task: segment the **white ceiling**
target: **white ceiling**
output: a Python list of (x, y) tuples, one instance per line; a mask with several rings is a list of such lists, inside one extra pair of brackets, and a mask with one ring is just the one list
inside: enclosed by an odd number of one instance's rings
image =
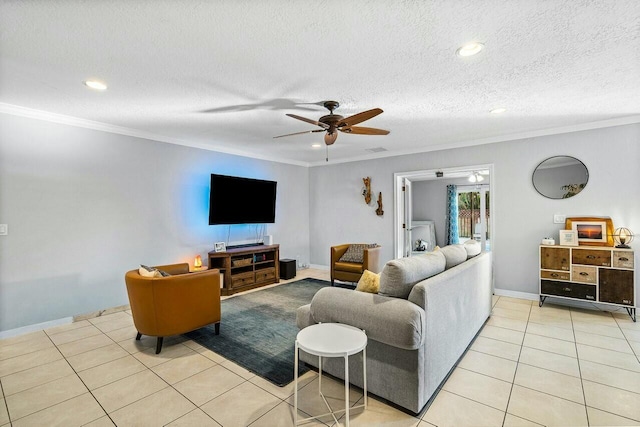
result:
[[(101, 128), (160, 140), (300, 164), (324, 164), (325, 149), (311, 149), (311, 143), (322, 142), (322, 132), (273, 140), (276, 135), (315, 129), (312, 125), (284, 116), (288, 112), (316, 120), (327, 111), (316, 103), (336, 99), (342, 106), (335, 112), (344, 116), (377, 107), (385, 112), (361, 125), (391, 130), (388, 136), (340, 135), (330, 150), (330, 162), (420, 151), (614, 124), (640, 122), (640, 0), (371, 0), (259, 1), (143, 0), (97, 1), (63, 0), (0, 1), (0, 101), (3, 112), (34, 113), (21, 107), (55, 113), (106, 125)], [(482, 41), (487, 48), (475, 57), (462, 58), (455, 55), (456, 48), (469, 41)], [(92, 77), (106, 81), (110, 88), (101, 93), (87, 89), (81, 82)], [(494, 116), (488, 111), (501, 105), (508, 111)], [(367, 149), (383, 147), (389, 152), (373, 154)]]

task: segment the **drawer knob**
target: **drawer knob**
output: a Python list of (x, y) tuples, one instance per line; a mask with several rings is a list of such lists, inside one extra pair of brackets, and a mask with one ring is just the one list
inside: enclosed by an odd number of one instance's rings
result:
[(559, 277), (559, 274), (555, 273), (553, 273), (552, 272), (551, 277), (555, 277), (553, 278), (558, 277)]
[(625, 262), (630, 260), (626, 257), (621, 257), (620, 256), (619, 261), (623, 261)]
[(571, 290), (571, 288), (567, 287), (563, 288), (563, 291), (568, 292), (572, 291)]
[(580, 272), (579, 274), (582, 276), (588, 276), (589, 274), (585, 272)]
[(594, 255), (587, 255), (586, 258), (589, 259), (594, 259), (597, 257)]

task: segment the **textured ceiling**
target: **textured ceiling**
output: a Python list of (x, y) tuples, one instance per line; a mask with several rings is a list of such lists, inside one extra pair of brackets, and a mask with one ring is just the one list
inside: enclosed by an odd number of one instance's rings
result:
[[(303, 164), (324, 163), (324, 149), (311, 149), (311, 143), (322, 142), (322, 132), (273, 140), (274, 135), (310, 130), (315, 126), (284, 116), (291, 113), (314, 119), (328, 112), (317, 103), (331, 99), (342, 103), (336, 113), (346, 116), (379, 106), (385, 112), (361, 125), (391, 130), (389, 136), (340, 135), (329, 153), (331, 162), (505, 139), (552, 129), (583, 126), (602, 121), (640, 121), (640, 1), (636, 0), (462, 0), (252, 1), (143, 0), (99, 1), (61, 0), (0, 1), (0, 102), (5, 112), (17, 106), (103, 123), (123, 131), (167, 141)], [(459, 58), (454, 51), (465, 42), (483, 41), (487, 48), (475, 57)], [(108, 82), (109, 90), (99, 93), (88, 89), (81, 83), (92, 76)], [(508, 111), (494, 116), (488, 111), (502, 105)], [(372, 155), (368, 150), (381, 147), (389, 151)]]

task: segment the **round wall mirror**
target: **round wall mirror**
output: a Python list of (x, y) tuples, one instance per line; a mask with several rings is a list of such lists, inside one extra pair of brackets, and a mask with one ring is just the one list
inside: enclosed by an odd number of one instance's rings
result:
[(584, 189), (588, 181), (588, 171), (585, 165), (579, 160), (573, 157), (567, 156), (554, 156), (543, 161), (537, 166), (533, 173), (532, 179), (534, 187), (541, 195), (551, 199), (563, 199), (573, 197)]

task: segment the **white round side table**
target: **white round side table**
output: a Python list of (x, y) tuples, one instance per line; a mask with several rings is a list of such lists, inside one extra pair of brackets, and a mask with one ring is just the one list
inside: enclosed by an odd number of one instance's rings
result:
[[(363, 351), (363, 378), (364, 404), (356, 406), (350, 409), (367, 408), (366, 349), (367, 337), (364, 331), (352, 326), (335, 323), (322, 323), (305, 327), (297, 334), (295, 345), (294, 379), (295, 383), (294, 400), (294, 420), (296, 427), (300, 423), (328, 415), (332, 416), (337, 425), (339, 424), (335, 413), (345, 412), (345, 425), (349, 427), (349, 374), (348, 357)], [(298, 375), (299, 349), (319, 357), (319, 393), (330, 412), (298, 421)], [(322, 392), (322, 357), (343, 357), (345, 365), (345, 409), (336, 411), (331, 408)]]

